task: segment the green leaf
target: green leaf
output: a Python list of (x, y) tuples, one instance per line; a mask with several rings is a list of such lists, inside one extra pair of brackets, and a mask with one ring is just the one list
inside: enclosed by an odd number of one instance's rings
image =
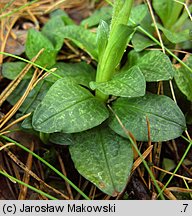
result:
[[(163, 24), (166, 28), (170, 28), (177, 20), (183, 7), (183, 5), (182, 4), (172, 0), (160, 0), (162, 1), (157, 0), (153, 0), (153, 6), (156, 12), (160, 18)], [(185, 2), (185, 0), (180, 0), (181, 3)]]
[[(8, 78), (6, 79), (14, 80), (19, 74), (27, 64), (25, 62), (17, 61), (15, 62), (7, 62), (3, 63), (2, 68), (2, 73), (3, 77)], [(24, 77), (23, 79), (29, 79), (31, 78), (33, 73), (33, 69), (30, 69)]]
[[(71, 77), (75, 79), (77, 83), (85, 86), (89, 87), (89, 82), (95, 80), (95, 69), (90, 65), (84, 62), (76, 63), (69, 63), (57, 62), (53, 67), (53, 68), (57, 68), (57, 70), (53, 72), (62, 77)], [(51, 74), (47, 77), (46, 78), (47, 81), (52, 82), (56, 82), (59, 78)]]
[(65, 133), (61, 133), (57, 132), (59, 133), (54, 133), (50, 134), (49, 141), (56, 144), (63, 145), (70, 145), (74, 144), (73, 137), (74, 139), (74, 134)]
[[(163, 169), (169, 172), (173, 170), (176, 166), (175, 162), (173, 162), (175, 161), (168, 158), (163, 158), (162, 165)], [(161, 172), (159, 178), (161, 180), (161, 182), (167, 173), (165, 172)]]
[(184, 31), (178, 32), (173, 32), (169, 30), (168, 30), (159, 24), (158, 23), (158, 28), (162, 31), (167, 39), (172, 43), (176, 44), (184, 42), (192, 39), (191, 35), (190, 34), (190, 29), (185, 29)]
[(124, 64), (121, 70), (128, 70), (132, 67), (136, 65), (139, 59), (143, 56), (143, 52), (136, 52), (135, 50), (131, 50), (128, 54), (126, 63)]
[[(181, 66), (178, 70), (177, 68), (174, 78), (178, 87), (183, 94), (186, 95), (187, 99), (191, 101), (192, 101), (192, 74), (188, 69), (183, 66)], [(190, 56), (186, 62), (186, 63), (191, 69), (192, 65), (192, 56)]]
[(132, 41), (133, 46), (135, 51), (139, 52), (142, 51), (147, 48), (152, 46), (156, 45), (156, 43), (144, 35), (138, 32), (136, 32), (133, 36), (131, 41)]
[(139, 4), (141, 5), (138, 5), (132, 8), (129, 21), (128, 24), (129, 25), (133, 25), (132, 23), (134, 22), (136, 24), (141, 24), (144, 19), (149, 12), (148, 9), (147, 5), (143, 4)]
[[(147, 6), (145, 5), (140, 5), (135, 8), (135, 14), (132, 16), (136, 16), (131, 19), (143, 28), (149, 33), (153, 34), (155, 30), (153, 26), (152, 25), (153, 21), (151, 15)], [(142, 33), (141, 31), (138, 32)]]
[(55, 50), (53, 45), (49, 39), (45, 37), (42, 33), (37, 31), (33, 29), (30, 29), (28, 32), (25, 50), (26, 54), (29, 59), (31, 59), (35, 56), (36, 56), (39, 51), (43, 48), (45, 48), (44, 52), (42, 53), (35, 63), (40, 65), (41, 66), (45, 67), (50, 67), (55, 64), (57, 51)]
[[(152, 20), (151, 15), (146, 5), (140, 5), (136, 7), (135, 8), (132, 17), (131, 17), (133, 21), (137, 24), (138, 24), (149, 33), (152, 35), (154, 34), (155, 30), (153, 26), (150, 24), (152, 24)], [(144, 35), (141, 31), (137, 29), (131, 40), (135, 51), (139, 52), (145, 49), (154, 45), (156, 45), (156, 43)]]
[(122, 71), (114, 76), (110, 81), (98, 83), (96, 82), (92, 82), (91, 81), (90, 86), (93, 90), (97, 89), (103, 93), (107, 95), (111, 95), (125, 97), (134, 97), (143, 96), (145, 93), (146, 84), (144, 75), (142, 73), (139, 68), (140, 67), (135, 66), (128, 70)]
[(83, 131), (94, 127), (100, 124), (107, 119), (109, 114), (107, 109), (104, 104), (96, 98), (86, 89), (80, 86), (72, 79), (65, 77), (55, 82), (49, 90), (41, 103), (37, 108), (34, 113), (33, 118), (33, 126), (35, 130), (40, 131), (46, 133), (62, 132), (67, 133), (73, 133)]
[(31, 114), (31, 115), (24, 119), (21, 125), (22, 128), (25, 129), (32, 130), (33, 129), (32, 122), (32, 115), (34, 114)]
[(97, 36), (96, 41), (97, 39), (98, 54), (100, 60), (102, 58), (106, 48), (108, 41), (109, 31), (109, 27), (107, 23), (105, 21), (101, 20), (100, 24), (97, 29)]
[(122, 192), (126, 186), (130, 172), (132, 167), (133, 159), (133, 153), (131, 145), (127, 139), (124, 139), (116, 134), (108, 128), (102, 128), (100, 127), (81, 133), (75, 135), (75, 145), (71, 145), (69, 148), (72, 159), (79, 173), (97, 186), (101, 190), (105, 193), (111, 196), (115, 196)]
[(162, 1), (157, 0), (153, 0), (153, 6), (156, 12), (161, 19), (162, 22), (165, 27), (168, 20), (169, 18), (170, 20), (171, 9), (172, 11), (172, 6), (174, 2), (175, 1), (169, 0), (160, 0)]
[(110, 20), (112, 15), (112, 7), (108, 6), (106, 6), (94, 11), (92, 15), (86, 19), (84, 19), (81, 23), (81, 25), (91, 27), (98, 25), (102, 19), (103, 20), (106, 21), (106, 22)]
[[(127, 130), (129, 130), (138, 141), (148, 141), (148, 136), (147, 117), (150, 125), (150, 133), (152, 142), (165, 141), (170, 140), (179, 137), (186, 128), (185, 118), (183, 114), (179, 108), (175, 103), (175, 102), (168, 97), (150, 94), (142, 97), (128, 99), (120, 98), (116, 101), (114, 103), (112, 107), (114, 111), (120, 119)], [(110, 119), (111, 120), (109, 125), (111, 129), (122, 136), (127, 137), (123, 130), (121, 126), (113, 114)]]
[(54, 17), (58, 16), (61, 17), (65, 25), (74, 25), (75, 23), (68, 15), (65, 11), (61, 9), (56, 9), (58, 10), (54, 10), (50, 15), (51, 19)]
[(95, 34), (88, 30), (80, 26), (72, 25), (68, 26), (66, 26), (55, 31), (55, 35), (56, 34), (60, 37), (67, 38), (71, 40), (80, 48), (86, 52), (93, 58), (97, 60), (98, 56), (96, 44), (96, 34)]
[(42, 34), (48, 38), (52, 43), (53, 44), (55, 49), (59, 51), (61, 48), (64, 42), (63, 37), (59, 37), (56, 33), (55, 35), (55, 31), (60, 29), (61, 28), (65, 26), (65, 25), (63, 21), (61, 16), (53, 16), (44, 26), (42, 29)]
[(167, 55), (160, 51), (156, 51), (150, 51), (138, 60), (137, 65), (141, 70), (145, 77), (146, 81), (150, 82), (152, 81), (169, 80), (173, 78), (175, 71), (171, 62)]
[[(52, 83), (41, 81), (36, 86), (29, 94), (25, 100), (22, 105), (19, 109), (22, 113), (28, 113), (34, 111), (39, 104), (42, 100), (50, 87), (51, 87)], [(7, 101), (12, 105), (13, 105), (21, 98), (25, 91), (29, 83), (29, 81), (27, 80), (23, 80), (14, 91), (8, 98)]]

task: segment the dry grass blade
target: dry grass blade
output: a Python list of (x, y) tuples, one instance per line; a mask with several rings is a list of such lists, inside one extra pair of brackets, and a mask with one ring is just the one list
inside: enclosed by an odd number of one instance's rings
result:
[[(4, 125), (4, 124), (8, 122), (11, 118), (18, 110), (21, 106), (26, 98), (30, 92), (34, 87), (37, 83), (39, 77), (42, 72), (42, 70), (38, 76), (38, 68), (37, 68), (34, 73), (31, 79), (25, 92), (22, 96), (12, 108), (1, 120), (0, 118), (0, 130)], [(13, 85), (14, 84), (11, 89), (10, 84), (7, 88), (9, 93), (7, 95), (5, 92), (6, 96), (5, 98), (5, 94), (2, 98), (4, 98), (2, 101), (6, 99), (10, 93), (14, 90), (26, 73), (26, 72), (22, 73), (22, 71), (15, 80), (17, 80), (15, 84), (13, 81)], [(34, 62), (44, 50), (43, 48), (42, 50), (40, 50), (38, 54), (33, 59)], [(25, 67), (29, 67), (28, 68), (27, 72), (29, 69), (32, 65), (30, 64)], [(1, 97), (0, 100), (1, 101)]]
[[(152, 146), (151, 137), (150, 123), (147, 115), (146, 117), (147, 126), (148, 134), (148, 146), (151, 147)], [(152, 164), (153, 157), (152, 156), (152, 150), (149, 154), (149, 163)], [(149, 175), (148, 186), (148, 188), (151, 189), (151, 179)], [(154, 171), (155, 170), (151, 167), (150, 166), (151, 171), (155, 177)]]
[(156, 166), (153, 166), (153, 168), (163, 172), (174, 176), (188, 181), (192, 181), (192, 179), (178, 174), (175, 174), (166, 170), (160, 168)]
[(188, 4), (190, 3), (190, 0), (186, 0), (186, 3), (181, 2), (177, 0), (173, 0), (179, 4), (181, 4), (185, 7), (185, 11), (186, 10), (189, 17), (192, 22), (192, 16), (188, 8)]
[(28, 13), (31, 18), (31, 19), (35, 25), (35, 27), (38, 31), (40, 28), (39, 23), (36, 17), (31, 11), (32, 10), (28, 9), (27, 10)]
[[(131, 174), (139, 167), (142, 162), (142, 159), (139, 157), (134, 163), (132, 169)], [(152, 152), (153, 146), (152, 145), (148, 147), (146, 151), (142, 154), (144, 160), (147, 156), (148, 158), (148, 155)]]
[[(170, 191), (170, 189), (169, 191), (166, 187), (166, 190), (165, 188), (163, 192), (166, 197), (170, 200), (177, 200), (177, 199)], [(164, 186), (160, 181), (156, 180), (160, 187), (160, 188), (164, 188)]]
[(150, 13), (155, 27), (159, 40), (161, 44), (161, 47), (164, 53), (165, 53), (165, 50), (163, 42), (159, 29), (158, 29), (155, 17), (151, 4), (149, 0), (146, 0), (147, 4), (149, 8)]
[[(18, 85), (29, 70), (33, 65), (31, 64), (27, 64), (17, 77), (11, 82), (1, 94), (0, 97), (0, 107), (2, 104), (7, 98), (14, 90)], [(41, 49), (37, 55), (30, 61), (35, 62), (40, 55), (41, 55), (44, 50), (45, 49)]]
[(104, 200), (110, 200), (111, 196), (107, 195), (104, 197)]
[(14, 125), (22, 121), (31, 115), (31, 113), (27, 113), (29, 114), (24, 114), (26, 115), (22, 116), (14, 121), (12, 122), (1, 130), (0, 133), (1, 135), (5, 132), (9, 133), (8, 132), (7, 130)]
[[(41, 179), (33, 172), (26, 167), (26, 165), (17, 158), (11, 151), (6, 148), (4, 148), (4, 150), (13, 161), (27, 173), (30, 175), (35, 179), (41, 184), (45, 187), (49, 189), (55, 193), (60, 196), (64, 199), (69, 200), (69, 197), (62, 193), (56, 189), (52, 187), (46, 183)], [(4, 146), (1, 142), (0, 145), (0, 146)]]
[(1, 151), (6, 148), (12, 146), (16, 144), (13, 143), (8, 143), (0, 147), (0, 151)]
[[(34, 0), (30, 2), (23, 3), (23, 2), (19, 0), (15, 0), (12, 4), (9, 5), (9, 7), (6, 7), (6, 3), (10, 2), (8, 1), (10, 0), (5, 0), (4, 3), (0, 3), (0, 7), (2, 7), (2, 9), (3, 13), (0, 15), (0, 19), (13, 15), (18, 14), (21, 16), (19, 17), (24, 17), (28, 19), (31, 19), (31, 21), (34, 21), (34, 18), (30, 16), (33, 14), (33, 16), (46, 14), (52, 12), (53, 10), (60, 9), (73, 8), (84, 7), (84, 6), (89, 4), (89, 1), (87, 0), (72, 0), (74, 1), (68, 0), (44, 0), (38, 1), (40, 0)], [(29, 9), (31, 13), (30, 15), (29, 13)]]
[(170, 187), (166, 189), (173, 192), (187, 193), (192, 193), (192, 189), (188, 189), (177, 187)]
[[(82, 187), (81, 186), (81, 191), (84, 191), (88, 185), (89, 183), (89, 181), (85, 181)], [(75, 198), (75, 200), (79, 200), (81, 196), (82, 195), (78, 193)]]
[(49, 13), (54, 10), (54, 9), (58, 7), (65, 2), (67, 1), (65, 0), (60, 0), (54, 3), (54, 4), (47, 8), (47, 11), (46, 9), (45, 14)]
[(154, 162), (153, 163), (158, 166), (160, 163), (161, 156), (162, 144), (161, 142), (157, 142), (159, 143), (155, 143), (154, 146), (155, 151), (154, 158)]
[(0, 121), (1, 125), (0, 123), (0, 128), (2, 128), (12, 117), (19, 109), (28, 95), (29, 93), (32, 89), (33, 84), (35, 81), (37, 74), (37, 70), (36, 70), (25, 92), (22, 96), (11, 109)]
[[(20, 190), (20, 191), (19, 195), (18, 200), (25, 200), (26, 198), (28, 188), (25, 186), (21, 185)], [(29, 169), (27, 170), (31, 170), (32, 168), (33, 158), (32, 154), (29, 153), (28, 156), (27, 161), (25, 166)], [(22, 181), (27, 184), (29, 184), (30, 178), (29, 172), (28, 174), (25, 170), (24, 176), (23, 174), (23, 179)], [(32, 142), (31, 145), (30, 149), (33, 153), (34, 149), (34, 142)]]
[(96, 190), (96, 186), (94, 185), (92, 185), (89, 195), (89, 196), (93, 201), (95, 198)]
[[(15, 16), (11, 22), (10, 26), (8, 28), (7, 26), (7, 31), (5, 37), (4, 36), (4, 30), (5, 32), (4, 28), (1, 28), (1, 29), (2, 33), (1, 31), (2, 39), (1, 37), (2, 42), (0, 51), (3, 52), (4, 52), (8, 38), (11, 31), (14, 25), (18, 19), (19, 18), (17, 15), (16, 18)], [(3, 62), (3, 56), (4, 55), (0, 54), (0, 64), (4, 63)]]
[[(61, 167), (62, 172), (67, 178), (67, 175), (64, 163), (59, 153), (57, 152), (58, 159)], [(68, 193), (70, 199), (73, 200), (73, 194), (70, 186), (68, 182), (66, 180), (65, 182)]]
[[(134, 173), (135, 170), (139, 167), (142, 162), (142, 160), (139, 156), (138, 160), (137, 158), (133, 165), (130, 176)], [(143, 159), (146, 159), (151, 152), (153, 148), (152, 144), (151, 146), (148, 147), (146, 151), (142, 154)], [(120, 193), (117, 197), (116, 200), (119, 200), (122, 196), (124, 193), (126, 189), (126, 188), (125, 186), (125, 190)], [(127, 182), (127, 186), (129, 181), (129, 179)], [(147, 184), (146, 185), (147, 187)]]

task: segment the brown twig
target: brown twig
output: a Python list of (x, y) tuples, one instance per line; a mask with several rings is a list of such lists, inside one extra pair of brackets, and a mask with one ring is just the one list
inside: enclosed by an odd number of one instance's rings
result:
[[(13, 161), (19, 166), (27, 173), (37, 180), (38, 181), (44, 186), (57, 194), (63, 198), (68, 200), (70, 198), (56, 189), (52, 187), (46, 183), (35, 174), (35, 173), (28, 169), (29, 168), (24, 165), (26, 164), (22, 164), (24, 163), (20, 161), (11, 151), (6, 148), (4, 148), (4, 150)], [(1, 144), (0, 142), (0, 146), (3, 146), (2, 142)]]
[[(60, 164), (62, 173), (66, 176), (67, 176), (67, 175), (64, 163), (59, 153), (57, 152), (58, 159)], [(73, 199), (73, 194), (70, 186), (68, 182), (66, 180), (65, 182), (68, 193), (70, 199), (73, 200), (74, 198)]]
[[(19, 197), (18, 195), (18, 200), (25, 200), (26, 198), (28, 188), (26, 186), (22, 185), (21, 184), (20, 190)], [(25, 166), (26, 166), (28, 170), (31, 170), (32, 168), (33, 159), (33, 155), (29, 153), (28, 155), (27, 162)], [(30, 178), (30, 174), (25, 171), (24, 176), (23, 174), (23, 179), (22, 181), (27, 184), (29, 184)], [(34, 142), (31, 143), (30, 151), (32, 151), (33, 153), (34, 149)]]

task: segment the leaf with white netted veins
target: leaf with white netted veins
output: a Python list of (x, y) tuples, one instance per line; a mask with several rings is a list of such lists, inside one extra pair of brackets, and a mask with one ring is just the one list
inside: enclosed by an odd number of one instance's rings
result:
[(65, 77), (65, 78), (60, 79), (54, 83), (47, 93), (45, 97), (41, 103), (37, 108), (34, 113), (32, 121), (33, 126), (35, 130), (40, 131), (46, 133), (60, 132), (61, 131), (65, 133), (73, 133), (83, 131), (94, 127), (100, 124), (107, 119), (109, 114), (105, 104), (100, 101), (96, 98), (86, 89), (77, 84), (73, 79)]
[(57, 31), (54, 33), (60, 37), (67, 38), (73, 41), (77, 46), (85, 51), (93, 58), (97, 60), (98, 56), (96, 42), (96, 34), (93, 33), (87, 29), (86, 29), (81, 26), (73, 25), (69, 25), (57, 30)]
[(171, 62), (168, 56), (162, 52), (160, 51), (154, 50), (156, 51), (150, 51), (148, 52), (143, 56), (139, 59), (138, 58), (137, 64), (141, 70), (145, 77), (146, 81), (153, 82), (151, 81), (169, 80), (173, 78), (175, 71)]
[[(131, 132), (138, 141), (148, 141), (148, 134), (147, 117), (149, 122), (150, 128), (150, 137), (153, 142), (160, 141), (165, 141), (173, 139), (179, 137), (186, 128), (185, 118), (182, 112), (173, 100), (166, 96), (163, 96), (150, 94), (142, 97), (134, 98), (120, 98), (113, 103), (112, 107), (114, 111), (120, 119), (127, 130), (131, 131)], [(114, 115), (111, 115), (109, 126), (113, 130), (117, 133), (127, 138), (127, 136), (119, 123)]]
[(82, 175), (97, 186), (101, 190), (106, 193), (112, 196), (115, 196), (122, 192), (125, 187), (127, 183), (130, 172), (132, 167), (133, 159), (133, 151), (131, 145), (129, 141), (116, 134), (109, 128), (98, 127), (84, 132), (75, 134), (74, 145), (70, 145), (69, 149), (72, 159), (74, 162), (75, 166), (81, 175)]
[[(189, 71), (186, 67), (182, 66), (176, 70), (175, 78), (174, 76), (177, 85), (181, 92), (186, 95), (187, 99), (191, 101), (192, 101), (192, 75), (191, 71)], [(192, 68), (192, 56), (191, 56), (187, 59), (186, 63), (188, 66), (188, 67)]]
[(104, 82), (99, 83), (95, 82), (91, 82), (90, 85), (90, 86), (93, 90), (97, 89), (103, 93), (107, 95), (119, 96), (124, 97), (136, 97), (143, 96), (145, 93), (146, 85), (145, 78), (138, 66), (135, 66), (128, 70), (122, 71), (114, 76), (111, 80)]

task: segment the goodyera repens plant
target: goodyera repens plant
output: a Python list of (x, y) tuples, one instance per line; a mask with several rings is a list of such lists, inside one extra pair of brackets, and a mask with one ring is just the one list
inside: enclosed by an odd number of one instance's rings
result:
[[(37, 61), (37, 64), (51, 68), (57, 68), (58, 78), (51, 74), (34, 89), (33, 95), (27, 99), (32, 113), (31, 117), (25, 120), (22, 125), (24, 127), (30, 123), (33, 130), (39, 131), (41, 137), (45, 137), (53, 143), (68, 145), (72, 159), (79, 173), (96, 185), (99, 189), (108, 194), (114, 196), (122, 192), (127, 183), (133, 161), (133, 152), (129, 133), (138, 141), (148, 141), (149, 137), (148, 131), (150, 127), (150, 138), (152, 142), (166, 141), (179, 137), (186, 128), (185, 117), (175, 102), (168, 96), (146, 93), (146, 82), (155, 82), (163, 80), (171, 80), (175, 72), (169, 57), (161, 51), (154, 50), (139, 52), (133, 50), (128, 53), (128, 59), (122, 62), (122, 57), (126, 55), (127, 46), (137, 29), (137, 25), (131, 24), (129, 18), (134, 0), (115, 0), (113, 6), (113, 12), (110, 25), (106, 22), (101, 20), (96, 34), (80, 26), (75, 25), (66, 15), (56, 14), (52, 16), (51, 21), (44, 26), (41, 33), (31, 28), (28, 34), (26, 46), (26, 55), (31, 59), (42, 47), (47, 48)], [(62, 46), (63, 38), (71, 39), (78, 47), (86, 51), (97, 65), (96, 75), (93, 67), (83, 62), (74, 64), (68, 63), (55, 63), (56, 55)], [(35, 104), (32, 101), (32, 97), (41, 91)], [(54, 32), (50, 31), (51, 25), (55, 28)]]

